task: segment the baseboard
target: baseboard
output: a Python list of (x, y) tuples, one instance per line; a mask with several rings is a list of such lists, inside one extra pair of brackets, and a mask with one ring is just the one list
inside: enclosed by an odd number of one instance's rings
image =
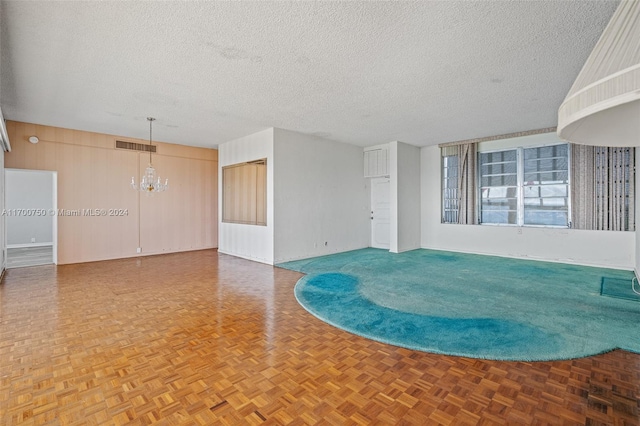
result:
[(56, 265), (65, 265), (86, 263), (107, 261), (111, 260), (128, 259), (144, 257), (158, 256), (171, 254), (178, 253), (184, 253), (192, 251), (211, 250), (217, 250), (217, 247), (202, 247), (198, 248), (191, 248), (172, 251), (160, 252), (146, 252), (126, 255), (122, 255), (103, 257), (92, 259), (74, 260), (61, 263), (58, 258)]
[(274, 265), (287, 262), (308, 259), (325, 256), (348, 252), (353, 251), (361, 250), (370, 247), (368, 246), (362, 246), (360, 247), (348, 248), (328, 251), (324, 252), (309, 253), (302, 255), (288, 258), (284, 259), (274, 259)]
[(237, 257), (248, 260), (273, 266), (274, 264), (273, 262), (269, 262), (266, 260), (257, 258), (253, 258), (249, 256), (239, 254), (225, 251), (218, 248), (218, 253), (227, 255)]
[(7, 245), (7, 249), (16, 248), (29, 248), (38, 247), (53, 246), (53, 242), (46, 242), (44, 243), (36, 243), (16, 244), (9, 244)]
[(607, 264), (600, 264), (576, 261), (571, 259), (551, 259), (534, 257), (492, 253), (471, 251), (458, 250), (446, 248), (438, 248), (421, 246), (422, 249), (453, 252), (458, 253), (473, 254), (506, 258), (524, 260), (538, 261), (543, 262), (558, 263), (572, 265), (594, 267), (632, 271), (635, 269), (628, 266), (616, 265), (612, 266)]

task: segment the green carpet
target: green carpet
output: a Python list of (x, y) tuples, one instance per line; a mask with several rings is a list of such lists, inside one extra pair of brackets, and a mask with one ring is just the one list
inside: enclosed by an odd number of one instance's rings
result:
[(487, 359), (528, 361), (568, 359), (601, 353), (618, 348), (640, 353), (640, 304), (633, 301), (601, 295), (603, 279), (630, 282), (634, 272), (619, 270), (429, 250), (416, 250), (400, 254), (393, 254), (383, 250), (365, 249), (345, 253), (285, 263), (278, 266), (308, 274), (296, 284), (295, 295), (302, 306), (318, 318), (335, 326), (362, 336), (386, 343), (417, 350)]

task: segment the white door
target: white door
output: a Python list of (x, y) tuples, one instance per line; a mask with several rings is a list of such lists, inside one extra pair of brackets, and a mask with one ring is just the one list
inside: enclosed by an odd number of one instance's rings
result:
[(372, 178), (371, 183), (371, 247), (386, 249), (390, 248), (390, 178)]

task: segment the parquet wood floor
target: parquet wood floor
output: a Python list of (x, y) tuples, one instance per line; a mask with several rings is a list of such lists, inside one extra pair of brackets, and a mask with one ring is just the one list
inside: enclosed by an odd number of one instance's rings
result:
[(552, 362), (496, 362), (423, 353), (377, 343), (346, 333), (316, 319), (297, 304), (292, 289), (300, 274), (208, 251), (62, 266), (43, 266), (8, 270), (0, 290), (0, 421), (2, 425), (243, 425), (315, 424), (338, 425), (400, 424), (405, 425), (455, 424), (459, 425), (498, 424), (521, 425), (639, 425), (640, 355), (618, 351), (582, 359)]

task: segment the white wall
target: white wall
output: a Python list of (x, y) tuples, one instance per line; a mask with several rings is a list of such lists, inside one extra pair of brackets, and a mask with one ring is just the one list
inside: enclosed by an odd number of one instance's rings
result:
[(400, 142), (395, 141), (389, 143), (390, 171), (390, 201), (391, 205), (390, 224), (390, 251), (396, 253), (421, 248), (421, 221), (420, 217), (421, 211), (420, 194), (420, 148)]
[[(219, 162), (218, 173), (218, 208), (220, 221), (219, 226), (219, 252), (269, 264), (274, 264), (274, 169), (275, 165), (274, 156), (274, 129), (272, 128), (221, 144), (218, 149), (218, 158)], [(267, 226), (250, 225), (222, 222), (222, 167), (254, 160), (267, 158)]]
[(635, 161), (636, 167), (636, 182), (635, 186), (636, 192), (636, 206), (635, 210), (636, 220), (636, 229), (635, 236), (636, 234), (635, 249), (635, 262), (634, 264), (636, 277), (640, 277), (639, 270), (640, 272), (640, 230), (637, 229), (640, 227), (640, 170), (638, 170), (638, 165), (640, 165), (640, 146), (636, 146), (636, 157)]
[[(6, 245), (5, 222), (4, 217), (0, 217), (0, 276), (6, 267), (5, 256), (6, 249)], [(4, 163), (4, 149), (0, 145), (0, 213), (5, 209), (5, 200)]]
[(53, 216), (47, 212), (54, 207), (53, 196), (53, 173), (48, 171), (41, 171), (5, 169), (5, 208), (9, 211), (16, 209), (24, 209), (30, 212), (43, 211), (48, 213), (43, 215), (34, 215), (22, 214), (6, 216), (6, 237), (8, 246), (26, 246), (33, 243), (40, 244), (53, 244)]
[(276, 128), (274, 132), (276, 166), (274, 170), (275, 195), (275, 263), (362, 248), (369, 246), (370, 220), (369, 216), (370, 194), (367, 180), (363, 176), (363, 148)]
[(631, 269), (640, 261), (636, 257), (636, 245), (640, 246), (640, 242), (636, 240), (636, 232), (593, 231), (569, 229), (502, 226), (441, 224), (441, 211), (440, 152), (437, 146), (421, 148), (422, 200), (422, 231), (421, 244), (424, 248), (496, 255), (501, 256), (563, 262), (626, 269)]

